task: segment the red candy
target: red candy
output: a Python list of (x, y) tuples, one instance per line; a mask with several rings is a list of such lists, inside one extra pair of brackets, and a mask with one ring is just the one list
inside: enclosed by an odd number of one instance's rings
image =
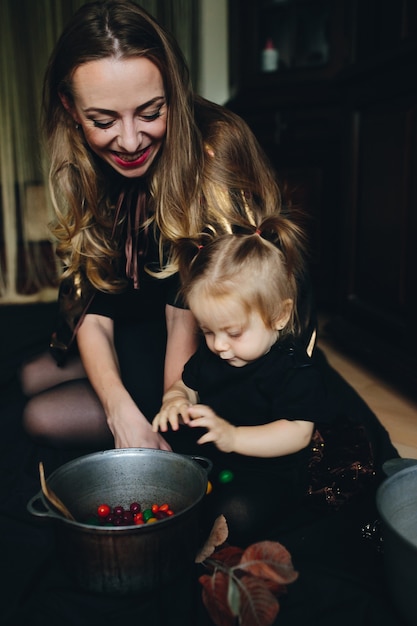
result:
[(127, 509), (120, 505), (115, 506), (112, 508), (107, 504), (102, 504), (97, 507), (96, 516), (90, 518), (86, 523), (94, 525), (116, 526), (139, 525), (156, 522), (166, 518), (174, 514), (167, 502), (160, 505), (155, 503), (143, 511), (139, 502), (132, 502)]
[(97, 515), (101, 518), (105, 518), (111, 513), (111, 509), (109, 505), (105, 504), (101, 504), (97, 509)]

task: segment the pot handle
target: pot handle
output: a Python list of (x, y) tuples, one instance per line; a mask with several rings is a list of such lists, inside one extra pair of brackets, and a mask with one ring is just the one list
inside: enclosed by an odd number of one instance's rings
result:
[(192, 460), (197, 462), (206, 470), (207, 474), (209, 474), (213, 468), (213, 464), (211, 460), (206, 457), (195, 455), (191, 455), (188, 457), (192, 459)]
[(411, 467), (417, 465), (417, 459), (407, 458), (393, 458), (388, 460), (383, 463), (382, 468), (384, 472), (388, 477), (393, 475), (398, 472), (408, 467)]
[[(27, 508), (28, 512), (35, 516), (40, 517), (54, 518), (59, 519), (63, 518), (57, 514), (47, 506), (42, 496), (42, 491), (40, 491), (30, 499), (27, 504)], [(44, 508), (44, 510), (41, 510), (34, 505), (38, 504), (40, 503)]]

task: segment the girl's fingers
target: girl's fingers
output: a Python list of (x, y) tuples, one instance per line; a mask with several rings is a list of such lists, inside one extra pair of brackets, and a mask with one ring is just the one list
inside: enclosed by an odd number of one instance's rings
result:
[(215, 416), (215, 413), (208, 407), (204, 405), (200, 405), (196, 404), (189, 407), (188, 406), (188, 411), (187, 411), (189, 416), (192, 420), (201, 418), (206, 417), (211, 417)]
[(159, 430), (163, 432), (167, 432), (167, 422), (166, 418), (163, 413), (158, 413), (155, 417), (152, 423), (152, 429), (155, 433)]
[(178, 430), (181, 422), (187, 424), (191, 421), (188, 412), (189, 405), (186, 402), (178, 406), (167, 406), (160, 411), (155, 417), (152, 423), (152, 428), (154, 432), (160, 431), (163, 432), (167, 432), (169, 426), (174, 430)]

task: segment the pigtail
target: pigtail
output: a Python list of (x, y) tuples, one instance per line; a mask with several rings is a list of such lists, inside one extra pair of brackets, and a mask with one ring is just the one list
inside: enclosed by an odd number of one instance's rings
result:
[(255, 229), (254, 234), (258, 234), (264, 239), (276, 246), (282, 253), (285, 260), (288, 274), (293, 274), (299, 278), (304, 274), (307, 255), (307, 238), (303, 228), (292, 219), (285, 217), (281, 212), (273, 216), (269, 217), (262, 221)]
[(198, 256), (200, 252), (212, 239), (208, 234), (202, 234), (198, 237), (190, 238), (181, 238), (175, 244), (179, 275), (182, 283), (187, 281), (191, 272), (193, 271)]

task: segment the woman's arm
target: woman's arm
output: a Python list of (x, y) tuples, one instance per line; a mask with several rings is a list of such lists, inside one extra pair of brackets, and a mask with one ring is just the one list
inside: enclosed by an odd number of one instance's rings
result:
[(194, 317), (189, 310), (175, 307), (171, 305), (166, 305), (167, 344), (165, 360), (164, 387), (164, 391), (168, 390), (173, 384), (181, 379), (184, 365), (196, 350), (198, 343), (198, 328)]
[(210, 408), (204, 405), (194, 405), (187, 410), (192, 420), (190, 427), (202, 427), (208, 430), (197, 442), (201, 444), (212, 442), (223, 452), (233, 452), (244, 455), (259, 457), (271, 457), (282, 456), (297, 452), (308, 445), (312, 437), (314, 426), (313, 422), (298, 420), (290, 421), (283, 418), (270, 423), (257, 426), (234, 426), (214, 413)]
[(93, 314), (87, 314), (77, 334), (77, 339), (80, 355), (87, 375), (104, 408), (109, 428), (113, 435), (116, 448), (139, 447), (157, 448), (171, 450), (161, 435), (153, 432), (151, 425), (137, 406), (124, 386), (121, 380), (117, 356), (114, 345), (114, 329), (113, 322), (109, 317)]
[(154, 432), (160, 431), (167, 432), (169, 423), (173, 430), (178, 430), (180, 418), (188, 424), (189, 419), (187, 410), (190, 404), (197, 402), (197, 395), (182, 382), (181, 378), (184, 365), (197, 349), (197, 327), (194, 317), (189, 310), (180, 309), (167, 304), (166, 310), (167, 330), (168, 335), (165, 365), (165, 393), (163, 397), (161, 409), (155, 417), (152, 424)]

